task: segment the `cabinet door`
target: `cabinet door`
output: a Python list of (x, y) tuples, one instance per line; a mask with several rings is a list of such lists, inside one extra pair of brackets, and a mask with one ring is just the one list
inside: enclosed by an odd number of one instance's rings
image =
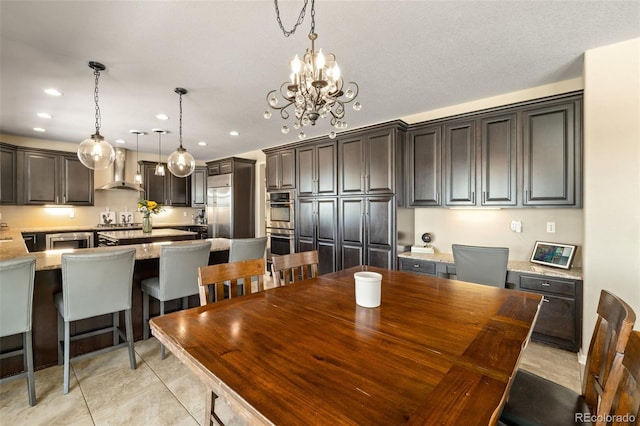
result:
[(62, 156), (62, 182), (63, 186), (62, 201), (63, 204), (79, 205), (93, 205), (94, 185), (94, 172), (82, 164), (76, 156)]
[(297, 149), (297, 170), (298, 177), (297, 181), (298, 195), (302, 197), (307, 196), (311, 196), (315, 194), (316, 190), (315, 186), (316, 182), (314, 171), (315, 167), (314, 168), (315, 147), (311, 146), (301, 148)]
[(52, 153), (28, 152), (24, 152), (24, 200), (25, 204), (56, 204), (60, 202), (60, 179), (59, 160), (58, 156)]
[(517, 159), (516, 154), (517, 147), (516, 134), (516, 122), (515, 113), (502, 116), (481, 119), (481, 133), (482, 137), (481, 148), (481, 165), (482, 205), (513, 206), (517, 204), (516, 193), (516, 164)]
[(204, 207), (206, 204), (206, 184), (208, 172), (206, 167), (196, 167), (191, 177), (191, 207)]
[(0, 149), (0, 204), (17, 204), (17, 152), (15, 148), (1, 146)]
[(341, 265), (343, 269), (351, 267), (365, 264), (364, 253), (364, 224), (365, 202), (364, 198), (342, 198), (340, 201), (340, 212), (339, 216), (340, 220), (341, 258)]
[(469, 121), (450, 124), (445, 126), (444, 134), (445, 152), (445, 189), (446, 205), (475, 205), (476, 173), (475, 121)]
[(311, 199), (304, 199), (302, 198), (298, 200), (298, 204), (296, 222), (296, 228), (299, 238), (314, 241), (316, 237), (315, 214), (315, 201)]
[(524, 205), (579, 206), (581, 201), (576, 197), (576, 187), (581, 194), (580, 164), (581, 158), (581, 142), (579, 116), (580, 102), (567, 103), (526, 110), (523, 114), (524, 176)]
[(394, 221), (395, 207), (393, 195), (385, 197), (367, 197), (366, 202), (366, 246), (367, 264), (371, 266), (377, 266), (389, 269), (394, 269), (394, 250), (395, 232)]
[(409, 206), (441, 206), (441, 126), (434, 126), (412, 132), (409, 137), (408, 159), (409, 191)]
[(549, 337), (561, 339), (573, 342), (576, 340), (575, 316), (575, 302), (573, 299), (548, 295), (544, 295), (542, 304), (534, 330), (534, 333), (538, 333)]
[(280, 159), (279, 153), (272, 153), (266, 156), (266, 186), (267, 190), (274, 190), (279, 189)]
[(367, 135), (367, 139), (365, 165), (366, 170), (365, 177), (365, 192), (368, 194), (386, 194), (393, 193), (395, 189), (395, 148), (393, 132), (388, 130)]
[(364, 179), (365, 175), (364, 160), (365, 142), (363, 137), (358, 137), (344, 140), (339, 142), (339, 182), (341, 195), (358, 194), (364, 194)]
[(166, 185), (168, 190), (166, 195), (167, 201), (167, 205), (182, 207), (189, 207), (191, 195), (190, 197), (191, 182), (190, 177), (176, 177), (168, 171), (165, 177), (167, 181)]
[(155, 164), (146, 164), (143, 166), (144, 188), (144, 195), (145, 199), (155, 201), (164, 205), (167, 205), (166, 190), (165, 188), (166, 184), (165, 176), (159, 176), (155, 175)]
[(316, 200), (316, 219), (317, 227), (316, 232), (317, 244), (317, 248), (319, 256), (319, 273), (322, 274), (338, 271), (338, 251), (337, 230), (338, 226), (337, 213), (337, 198), (325, 198)]
[(337, 158), (336, 143), (333, 141), (331, 142), (319, 144), (316, 148), (315, 175), (316, 183), (316, 195), (337, 195)]
[(289, 150), (281, 151), (280, 156), (280, 180), (279, 184), (281, 189), (292, 189), (296, 187), (295, 176), (295, 151), (293, 149)]

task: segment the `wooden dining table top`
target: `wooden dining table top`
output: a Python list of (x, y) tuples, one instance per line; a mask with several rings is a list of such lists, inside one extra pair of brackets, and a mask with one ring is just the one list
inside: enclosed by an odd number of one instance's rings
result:
[(529, 339), (542, 299), (540, 295), (393, 270), (363, 267), (382, 274), (382, 304), (375, 309), (356, 306), (354, 273), (364, 268), (356, 267), (290, 285), (153, 318), (150, 322), (152, 331), (159, 341), (188, 366), (214, 393), (227, 401), (236, 415), (251, 424), (344, 424), (375, 425), (413, 424), (488, 425), (497, 421), (523, 350)]

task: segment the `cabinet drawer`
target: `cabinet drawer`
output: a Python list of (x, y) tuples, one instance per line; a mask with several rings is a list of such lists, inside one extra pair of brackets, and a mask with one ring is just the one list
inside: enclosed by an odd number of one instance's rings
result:
[(573, 297), (575, 294), (575, 282), (555, 279), (543, 278), (539, 277), (521, 276), (520, 281), (520, 288), (523, 289), (563, 295)]
[(404, 258), (400, 258), (400, 270), (419, 273), (431, 275), (436, 275), (436, 262), (428, 262)]

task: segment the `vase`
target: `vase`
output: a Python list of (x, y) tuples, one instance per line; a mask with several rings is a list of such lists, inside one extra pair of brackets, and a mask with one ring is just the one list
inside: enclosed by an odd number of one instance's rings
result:
[(142, 229), (143, 233), (151, 233), (152, 231), (152, 224), (150, 216), (144, 216), (143, 219), (142, 225)]

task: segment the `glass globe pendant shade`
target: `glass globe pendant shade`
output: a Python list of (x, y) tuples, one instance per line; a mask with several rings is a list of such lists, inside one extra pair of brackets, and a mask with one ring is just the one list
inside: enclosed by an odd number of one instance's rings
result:
[(141, 184), (142, 184), (142, 176), (139, 169), (134, 177), (134, 183)]
[(155, 168), (155, 175), (158, 176), (165, 176), (165, 169), (163, 164), (162, 163), (158, 163)]
[(167, 161), (167, 166), (169, 170), (174, 176), (179, 177), (186, 177), (192, 174), (195, 168), (195, 162), (194, 158), (187, 150), (180, 146), (177, 150), (170, 154)]
[(115, 150), (98, 132), (87, 139), (86, 139), (80, 143), (77, 152), (77, 156), (83, 165), (90, 169), (96, 170), (108, 168), (115, 160)]

